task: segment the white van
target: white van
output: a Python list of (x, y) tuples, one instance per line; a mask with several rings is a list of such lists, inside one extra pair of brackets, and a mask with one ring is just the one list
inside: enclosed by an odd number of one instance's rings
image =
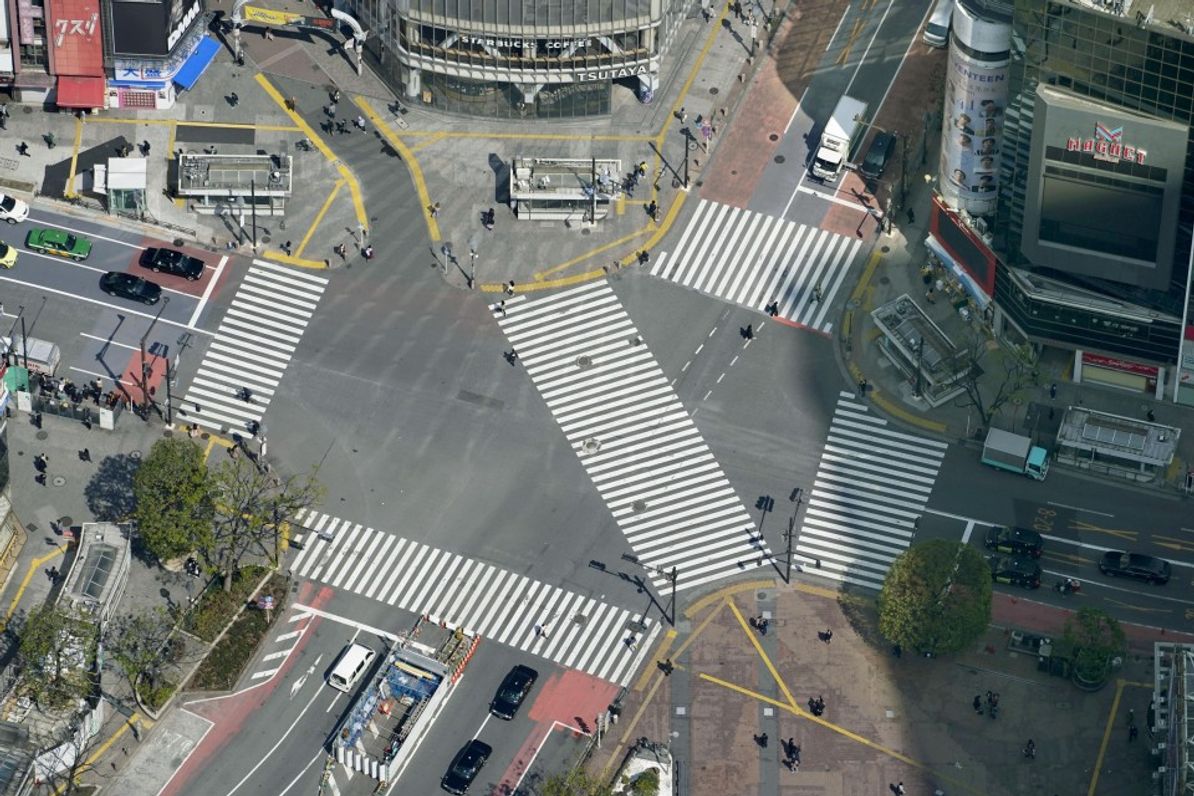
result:
[(947, 46), (954, 8), (955, 0), (938, 0), (923, 33), (922, 40), (927, 44), (934, 47), (942, 48)]
[(337, 689), (347, 693), (360, 678), (369, 668), (375, 656), (374, 651), (368, 647), (357, 643), (352, 643), (347, 646), (340, 656), (328, 678), (328, 684)]

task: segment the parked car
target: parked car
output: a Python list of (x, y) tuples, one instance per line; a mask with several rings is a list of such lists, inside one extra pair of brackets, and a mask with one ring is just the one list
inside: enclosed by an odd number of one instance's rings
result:
[(1041, 567), (1035, 560), (1025, 557), (999, 554), (988, 557), (993, 582), (1018, 586), (1028, 589), (1035, 589), (1039, 587), (1041, 582)]
[(492, 752), (492, 748), (487, 744), (474, 738), (458, 752), (441, 781), (441, 787), (450, 793), (460, 796), (466, 792), (477, 776)]
[(160, 286), (155, 283), (137, 276), (121, 272), (107, 272), (101, 277), (100, 287), (106, 294), (141, 302), (150, 305), (156, 304), (160, 300), (162, 290)]
[(490, 705), (490, 711), (497, 717), (508, 720), (512, 719), (531, 690), (538, 677), (538, 672), (524, 665), (516, 665), (506, 676), (499, 687)]
[(64, 257), (79, 261), (86, 259), (90, 255), (92, 248), (92, 242), (88, 239), (60, 229), (46, 228), (32, 228), (27, 235), (25, 246), (32, 251)]
[(0, 193), (0, 219), (12, 224), (25, 221), (29, 215), (29, 205), (23, 201), (3, 193)]
[(17, 258), (17, 251), (15, 247), (10, 246), (0, 240), (0, 266), (7, 269), (11, 268), (15, 265)]
[(156, 273), (162, 272), (183, 277), (192, 281), (200, 279), (203, 274), (205, 266), (203, 261), (197, 258), (176, 250), (163, 248), (148, 248), (142, 252), (140, 259), (140, 265)]
[(1102, 574), (1114, 577), (1129, 577), (1159, 585), (1167, 583), (1171, 576), (1171, 565), (1167, 561), (1150, 555), (1130, 553), (1119, 551), (1107, 551), (1101, 558), (1099, 568)]
[(987, 548), (997, 552), (1039, 558), (1042, 553), (1043, 544), (1041, 534), (1025, 528), (1000, 526), (989, 526), (985, 534), (984, 543)]
[(896, 139), (893, 134), (878, 130), (873, 138), (859, 167), (859, 172), (866, 178), (875, 179), (879, 178), (885, 170), (886, 164), (894, 149)]

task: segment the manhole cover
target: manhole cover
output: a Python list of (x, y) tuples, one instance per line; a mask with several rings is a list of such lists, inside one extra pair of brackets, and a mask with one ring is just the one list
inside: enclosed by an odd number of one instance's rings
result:
[(770, 135), (769, 133), (769, 140), (773, 142), (778, 140), (779, 139), (779, 135), (775, 133), (771, 133)]
[(775, 155), (774, 162), (778, 164), (783, 164), (786, 160), (786, 156), (782, 155)]
[(61, 526), (69, 526), (73, 525), (73, 518), (69, 516), (64, 516), (58, 519), (58, 524)]
[(591, 234), (591, 229), (586, 227), (581, 230), (581, 234), (586, 236)]
[(737, 175), (738, 173), (736, 169), (734, 170), (732, 170), (731, 173), (733, 175)]
[(22, 112), (28, 115), (33, 113), (33, 107), (30, 105), (26, 105), (22, 107)]
[(587, 453), (594, 453), (600, 450), (601, 445), (599, 440), (593, 437), (585, 439), (582, 443), (582, 452)]
[(138, 450), (134, 450), (129, 452), (128, 456), (133, 459), (139, 461), (142, 457), (142, 452)]
[(886, 276), (882, 276), (879, 280), (880, 284), (886, 285), (890, 284), (890, 278)]
[(884, 253), (888, 253), (890, 250), (890, 246), (885, 245), (881, 247), (881, 251)]
[(263, 235), (259, 237), (260, 244), (268, 244), (271, 240), (271, 236), (267, 235)]
[(67, 481), (65, 477), (60, 475), (58, 476), (54, 476), (51, 481), (52, 485), (56, 487), (61, 487), (65, 485)]
[(642, 500), (636, 500), (632, 505), (632, 510), (636, 513), (640, 513), (646, 510), (647, 506), (647, 502)]
[(719, 92), (719, 88), (717, 87), (712, 87), (708, 90), (711, 95), (717, 95)]
[(592, 358), (586, 355), (583, 355), (577, 358), (577, 366), (582, 369), (587, 369), (592, 367), (593, 363)]
[(185, 241), (181, 238), (177, 238), (173, 240), (173, 245), (180, 248), (185, 245)]
[(35, 434), (36, 439), (41, 440), (45, 440), (48, 436), (48, 432), (41, 430)]
[(852, 308), (857, 308), (860, 304), (860, 299), (852, 299), (847, 302), (848, 307)]

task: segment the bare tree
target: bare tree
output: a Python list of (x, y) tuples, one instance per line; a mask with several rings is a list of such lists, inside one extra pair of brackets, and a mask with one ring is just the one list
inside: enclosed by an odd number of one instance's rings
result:
[(973, 408), (978, 412), (982, 428), (990, 428), (992, 420), (1010, 400), (1024, 397), (1030, 387), (1036, 386), (1039, 377), (1034, 353), (1029, 345), (1018, 346), (1007, 344), (972, 330), (959, 357), (964, 373), (959, 383), (965, 392), (954, 403), (961, 408)]
[(207, 551), (209, 561), (224, 577), (225, 590), (231, 590), (232, 577), (246, 558), (256, 557), (276, 566), (281, 556), (281, 539), (284, 527), (302, 509), (318, 503), (322, 499), (323, 489), (312, 474), (283, 477), (259, 468), (244, 456), (220, 464), (214, 475), (216, 508), (212, 545)]
[(104, 632), (104, 642), (111, 661), (118, 667), (133, 691), (137, 691), (142, 678), (149, 678), (151, 687), (158, 669), (171, 658), (170, 638), (173, 628), (173, 622), (168, 612), (160, 606), (134, 614), (127, 614), (113, 618), (106, 626)]

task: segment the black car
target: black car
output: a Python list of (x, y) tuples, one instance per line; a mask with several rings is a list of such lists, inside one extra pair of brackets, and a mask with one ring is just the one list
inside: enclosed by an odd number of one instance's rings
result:
[(523, 665), (516, 665), (507, 675), (499, 687), (490, 705), (490, 710), (493, 715), (506, 720), (512, 719), (531, 690), (539, 675), (535, 670)]
[(1018, 586), (1028, 589), (1035, 589), (1039, 587), (1041, 582), (1041, 566), (1034, 560), (1026, 557), (1006, 555), (993, 555), (988, 557), (993, 582)]
[(107, 272), (101, 277), (100, 286), (106, 294), (134, 300), (149, 305), (155, 304), (160, 300), (162, 290), (160, 286), (155, 283), (134, 275), (120, 272)]
[(1129, 553), (1120, 551), (1107, 551), (1101, 558), (1099, 568), (1104, 575), (1119, 577), (1129, 577), (1160, 585), (1168, 582), (1171, 575), (1171, 566), (1167, 561), (1149, 555)]
[(891, 155), (895, 145), (895, 135), (879, 131), (873, 138), (859, 167), (860, 172), (865, 178), (875, 179), (879, 178), (885, 170), (886, 164)]
[(990, 526), (986, 531), (984, 543), (987, 548), (998, 552), (1037, 558), (1041, 557), (1043, 544), (1041, 535), (1034, 531), (1022, 528), (1010, 528), (1003, 526)]
[(458, 752), (441, 781), (441, 787), (445, 790), (458, 796), (466, 792), (477, 776), (492, 752), (492, 748), (487, 744), (474, 738)]
[(157, 248), (148, 248), (142, 252), (140, 259), (140, 265), (156, 273), (163, 272), (193, 281), (200, 279), (203, 274), (205, 266), (202, 260), (173, 249)]

